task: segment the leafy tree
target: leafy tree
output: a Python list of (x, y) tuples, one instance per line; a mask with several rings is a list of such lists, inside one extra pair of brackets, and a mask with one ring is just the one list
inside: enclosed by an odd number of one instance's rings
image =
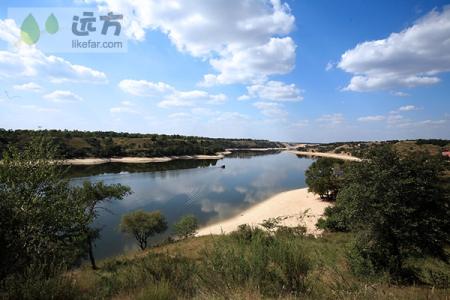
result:
[(442, 173), (445, 166), (442, 160), (423, 155), (410, 156), (402, 158), (387, 147), (375, 150), (371, 154), (371, 159), (353, 165), (346, 171), (345, 182), (337, 197), (335, 209), (327, 211), (328, 217), (346, 221), (345, 225), (357, 234), (352, 254), (356, 269), (362, 266), (365, 273), (369, 268), (376, 272), (386, 270), (392, 275), (399, 276), (405, 271), (404, 264), (406, 259), (417, 256), (432, 255), (445, 258), (444, 246), (449, 242), (450, 222), (450, 199), (442, 181)]
[[(65, 169), (59, 162), (54, 160), (56, 149), (45, 139), (41, 138), (35, 140), (30, 144), (20, 151), (12, 148), (6, 151), (0, 166), (0, 245), (0, 281), (12, 276), (22, 276), (36, 272), (41, 276), (51, 276), (60, 268), (72, 266), (82, 257), (86, 255), (86, 243), (90, 226), (94, 217), (89, 208), (94, 201), (92, 197), (82, 196), (81, 189), (87, 196), (86, 189), (72, 187), (65, 175)], [(112, 197), (113, 193), (104, 193), (104, 190), (110, 191), (109, 187), (102, 184), (91, 186), (91, 193), (96, 195), (96, 203), (100, 202), (103, 197)]]
[(127, 214), (123, 216), (121, 221), (120, 226), (121, 231), (132, 235), (135, 237), (141, 249), (144, 250), (147, 246), (147, 242), (150, 237), (163, 232), (167, 229), (167, 223), (164, 216), (159, 211), (149, 212), (139, 210)]
[(341, 179), (343, 175), (343, 162), (339, 160), (328, 158), (320, 158), (314, 162), (305, 173), (306, 177), (306, 182), (309, 188), (309, 191), (314, 193), (319, 194), (322, 199), (335, 200), (339, 189), (341, 185)]
[(187, 215), (182, 217), (179, 221), (174, 224), (174, 230), (176, 235), (184, 239), (185, 238), (191, 237), (195, 235), (198, 228), (198, 221), (196, 217), (192, 215)]
[(75, 193), (78, 203), (84, 208), (85, 218), (86, 218), (85, 223), (89, 226), (85, 226), (84, 230), (88, 255), (93, 269), (97, 269), (93, 252), (93, 241), (99, 237), (100, 229), (98, 228), (94, 228), (90, 225), (99, 216), (99, 210), (103, 208), (101, 204), (114, 200), (121, 200), (132, 192), (129, 187), (118, 184), (106, 185), (102, 182), (93, 183), (86, 181), (81, 186), (74, 188), (73, 192)]

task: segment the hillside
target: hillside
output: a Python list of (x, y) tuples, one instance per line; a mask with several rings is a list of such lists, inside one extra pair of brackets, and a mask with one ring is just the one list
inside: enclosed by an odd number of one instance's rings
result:
[(190, 136), (155, 134), (141, 134), (108, 132), (92, 131), (42, 130), (38, 131), (28, 130), (10, 130), (0, 129), (0, 156), (8, 146), (14, 146), (21, 149), (27, 144), (31, 142), (34, 137), (44, 136), (57, 147), (59, 156), (63, 158), (114, 157), (128, 156), (141, 157), (154, 157), (178, 155), (211, 154), (223, 151), (228, 148), (238, 148), (242, 149), (255, 148), (272, 148), (283, 147), (283, 144), (266, 140), (238, 139), (213, 138)]

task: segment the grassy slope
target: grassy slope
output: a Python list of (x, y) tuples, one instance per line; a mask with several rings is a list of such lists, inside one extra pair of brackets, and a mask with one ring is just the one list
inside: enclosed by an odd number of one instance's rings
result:
[[(449, 290), (430, 287), (437, 278), (432, 279), (430, 275), (446, 277), (448, 289), (449, 266), (431, 259), (414, 262), (415, 266), (421, 269), (421, 278), (427, 284), (404, 286), (392, 285), (384, 278), (359, 279), (353, 276), (348, 268), (345, 253), (351, 237), (347, 234), (334, 234), (327, 235), (319, 239), (299, 237), (291, 238), (289, 245), (298, 245), (309, 262), (310, 267), (306, 280), (306, 289), (295, 296), (276, 291), (268, 296), (264, 286), (255, 287), (247, 284), (255, 279), (242, 280), (242, 285), (236, 284), (231, 277), (220, 285), (210, 285), (199, 279), (203, 276), (215, 278), (215, 272), (206, 273), (202, 268), (184, 274), (191, 264), (200, 265), (206, 260), (218, 259), (213, 256), (205, 256), (204, 251), (218, 246), (228, 249), (240, 249), (241, 245), (229, 237), (219, 236), (200, 237), (154, 248), (145, 252), (131, 254), (106, 260), (100, 263), (100, 270), (92, 271), (86, 266), (72, 274), (78, 288), (89, 298), (142, 299), (156, 299), (192, 297), (202, 299), (220, 298), (247, 299), (256, 299), (268, 297), (323, 299), (449, 299)], [(155, 280), (154, 275), (151, 269), (162, 277)], [(222, 268), (227, 269), (230, 265), (223, 265)], [(257, 256), (254, 249), (251, 255)]]

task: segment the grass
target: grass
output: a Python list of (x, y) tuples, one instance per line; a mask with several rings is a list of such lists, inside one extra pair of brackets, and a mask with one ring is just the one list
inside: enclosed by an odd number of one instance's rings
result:
[(350, 272), (346, 257), (346, 252), (351, 238), (351, 234), (335, 233), (326, 234), (319, 239), (286, 233), (270, 236), (260, 230), (252, 230), (247, 227), (232, 235), (191, 238), (174, 243), (160, 246), (145, 251), (108, 259), (99, 263), (99, 270), (95, 271), (86, 266), (68, 273), (52, 282), (33, 281), (24, 287), (26, 293), (21, 293), (19, 288), (11, 298), (30, 299), (182, 299), (363, 299), (450, 299), (449, 287), (450, 269), (448, 264), (429, 258), (409, 262), (416, 268), (420, 280), (414, 285), (405, 286), (392, 284), (387, 276), (381, 276), (369, 278), (357, 278)]

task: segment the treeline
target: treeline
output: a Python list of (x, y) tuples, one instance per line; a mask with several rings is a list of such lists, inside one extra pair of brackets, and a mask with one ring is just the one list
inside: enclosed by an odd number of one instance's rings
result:
[(10, 146), (20, 149), (24, 149), (35, 137), (44, 137), (57, 147), (57, 156), (61, 158), (114, 157), (132, 156), (139, 157), (180, 156), (182, 155), (211, 154), (222, 151), (228, 148), (274, 148), (284, 146), (280, 143), (264, 140), (242, 139), (211, 138), (192, 136), (171, 135), (159, 134), (145, 134), (104, 131), (97, 131), (41, 130), (10, 130), (0, 129), (0, 156)]

